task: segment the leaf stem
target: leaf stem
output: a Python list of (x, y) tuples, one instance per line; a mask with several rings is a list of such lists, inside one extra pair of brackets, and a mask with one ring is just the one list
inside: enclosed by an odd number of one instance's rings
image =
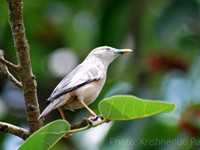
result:
[(67, 134), (70, 134), (83, 131), (93, 127), (96, 127), (108, 121), (105, 119), (101, 120), (100, 122), (92, 124), (94, 123), (90, 122), (92, 123), (89, 123), (89, 120), (87, 126), (81, 128), (73, 129), (68, 131)]
[(87, 126), (81, 128), (70, 130), (69, 130), (67, 134), (70, 134), (83, 131), (88, 129), (91, 128), (91, 125), (88, 124)]

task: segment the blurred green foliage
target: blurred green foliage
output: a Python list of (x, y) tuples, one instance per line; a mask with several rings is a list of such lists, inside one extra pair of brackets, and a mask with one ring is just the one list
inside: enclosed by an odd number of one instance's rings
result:
[[(49, 61), (52, 54), (56, 53), (59, 48), (65, 48), (70, 49), (77, 57), (80, 63), (92, 49), (99, 46), (106, 45), (112, 46), (118, 48), (131, 48), (135, 50), (134, 54), (124, 56), (114, 62), (109, 69), (107, 82), (100, 96), (90, 107), (98, 113), (97, 105), (102, 98), (117, 94), (132, 94), (142, 98), (153, 99), (163, 99), (177, 104), (177, 110), (171, 115), (161, 115), (154, 117), (132, 121), (118, 122), (112, 122), (102, 128), (99, 127), (73, 136), (68, 140), (61, 141), (54, 149), (100, 149), (136, 149), (140, 150), (147, 149), (196, 149), (200, 144), (199, 106), (200, 100), (200, 60), (200, 0), (153, 0), (149, 1), (141, 0), (106, 0), (102, 1), (98, 0), (91, 1), (87, 0), (78, 1), (56, 0), (43, 0), (39, 2), (30, 0), (24, 2), (24, 18), (26, 30), (26, 34), (31, 48), (31, 57), (33, 70), (38, 82), (38, 92), (40, 107), (42, 111), (46, 105), (45, 100), (50, 94), (62, 77), (54, 75), (51, 71), (53, 65), (49, 65)], [(22, 126), (26, 126), (26, 119), (23, 102), (22, 93), (10, 83), (5, 78), (1, 76), (0, 85), (0, 120)], [(5, 58), (16, 63), (16, 59), (12, 36), (8, 22), (8, 10), (6, 1), (2, 1), (0, 7), (0, 49), (5, 50)], [(20, 142), (16, 142), (16, 138), (6, 134), (0, 134), (0, 149), (16, 149)], [(70, 122), (75, 122), (88, 115), (87, 111), (83, 109), (73, 112), (66, 111), (66, 116), (68, 116)], [(57, 111), (53, 111), (50, 115), (46, 117), (45, 123), (60, 118)], [(57, 62), (62, 66), (62, 62), (66, 62), (70, 65), (69, 59), (62, 59)]]

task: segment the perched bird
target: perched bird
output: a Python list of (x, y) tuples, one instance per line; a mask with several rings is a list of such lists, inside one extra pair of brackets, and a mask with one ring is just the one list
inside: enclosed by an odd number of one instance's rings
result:
[(102, 46), (102, 47), (95, 48), (95, 49), (91, 51), (84, 61), (80, 64), (65, 77), (56, 87), (50, 96), (47, 100), (50, 102), (49, 104), (39, 117), (38, 119), (40, 119), (48, 114), (53, 110), (57, 108), (58, 109), (60, 113), (62, 118), (66, 120), (65, 116), (64, 115), (63, 109), (71, 110), (78, 109), (84, 107), (89, 111), (92, 117), (96, 117), (96, 115), (87, 105), (91, 104), (98, 96), (102, 89), (106, 80), (107, 73), (107, 69), (109, 65), (114, 59), (123, 54), (131, 52), (133, 50), (127, 49), (117, 49), (110, 47), (106, 46)]

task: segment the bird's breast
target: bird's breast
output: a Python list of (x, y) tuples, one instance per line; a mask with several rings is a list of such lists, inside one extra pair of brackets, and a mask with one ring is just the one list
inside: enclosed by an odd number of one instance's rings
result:
[(72, 109), (78, 109), (83, 107), (81, 103), (78, 101), (77, 97), (83, 97), (83, 99), (84, 103), (88, 105), (92, 103), (98, 96), (102, 89), (105, 82), (105, 78), (99, 80), (95, 81), (94, 81), (83, 86), (70, 93), (71, 97), (71, 99), (67, 101), (65, 108)]
[(83, 96), (84, 98), (84, 102), (89, 105), (91, 103), (97, 98), (102, 89), (105, 82), (102, 80), (97, 80), (99, 81), (94, 81), (88, 84), (87, 84), (80, 88), (76, 90), (77, 95)]

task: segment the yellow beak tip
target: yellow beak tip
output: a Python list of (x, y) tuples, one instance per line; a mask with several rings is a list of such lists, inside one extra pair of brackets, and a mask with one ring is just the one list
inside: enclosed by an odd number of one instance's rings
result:
[(124, 54), (132, 52), (132, 50), (130, 49), (120, 49), (115, 51), (114, 50), (114, 54)]
[(124, 53), (129, 53), (133, 51), (130, 49), (122, 49), (121, 51)]

